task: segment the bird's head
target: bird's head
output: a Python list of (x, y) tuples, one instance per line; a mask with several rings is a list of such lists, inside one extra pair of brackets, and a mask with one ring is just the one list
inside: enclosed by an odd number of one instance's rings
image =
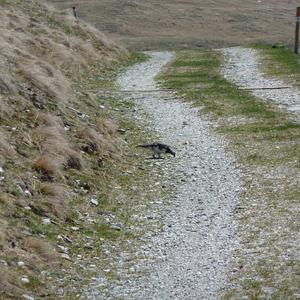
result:
[(170, 153), (171, 154), (175, 157), (175, 152), (173, 152), (169, 147), (166, 152), (166, 153)]

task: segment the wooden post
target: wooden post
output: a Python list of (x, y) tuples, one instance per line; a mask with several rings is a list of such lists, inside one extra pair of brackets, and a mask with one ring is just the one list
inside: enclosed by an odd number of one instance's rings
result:
[(296, 17), (296, 21), (295, 38), (295, 43), (294, 50), (295, 54), (298, 54), (299, 52), (299, 32), (300, 16), (300, 7), (297, 7)]
[(73, 14), (76, 19), (77, 19), (77, 13), (76, 6), (74, 6), (72, 7), (73, 11)]

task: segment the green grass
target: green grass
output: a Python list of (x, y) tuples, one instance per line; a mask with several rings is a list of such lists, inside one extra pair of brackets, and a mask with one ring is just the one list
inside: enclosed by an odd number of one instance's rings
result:
[[(245, 167), (246, 176), (245, 191), (241, 196), (241, 205), (247, 209), (236, 211), (236, 217), (239, 222), (239, 231), (238, 235), (241, 243), (247, 249), (257, 254), (251, 256), (241, 253), (237, 256), (237, 272), (231, 276), (233, 287), (224, 292), (223, 299), (238, 299), (246, 295), (249, 299), (262, 299), (268, 297), (264, 289), (266, 287), (273, 289), (274, 299), (292, 299), (293, 291), (298, 285), (299, 263), (294, 261), (291, 268), (288, 261), (282, 261), (279, 257), (284, 256), (292, 242), (291, 237), (299, 231), (299, 226), (294, 226), (297, 219), (297, 212), (293, 209), (300, 199), (299, 189), (300, 155), (300, 125), (294, 122), (288, 114), (278, 109), (275, 105), (258, 100), (249, 91), (241, 90), (233, 84), (224, 79), (220, 73), (221, 67), (224, 62), (222, 55), (218, 52), (196, 51), (179, 51), (176, 60), (170, 64), (165, 73), (158, 78), (164, 87), (174, 89), (194, 106), (203, 108), (200, 111), (217, 124), (217, 130), (220, 134), (225, 135), (230, 143), (228, 148), (235, 153), (239, 163)], [(269, 74), (275, 74), (292, 78), (297, 78), (300, 73), (298, 58), (286, 49), (273, 49), (268, 46), (260, 46), (261, 50), (268, 55)], [(256, 245), (261, 238), (264, 234), (263, 245)]]
[(294, 79), (298, 81), (300, 80), (300, 60), (299, 55), (296, 55), (291, 49), (284, 47), (274, 48), (270, 45), (264, 44), (254, 44), (253, 47), (261, 52), (262, 56), (263, 66), (263, 70), (266, 74), (271, 75), (282, 77), (286, 79)]

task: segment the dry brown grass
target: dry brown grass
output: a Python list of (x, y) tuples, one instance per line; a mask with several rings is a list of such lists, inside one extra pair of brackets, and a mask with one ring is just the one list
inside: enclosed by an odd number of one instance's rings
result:
[[(0, 183), (0, 263), (2, 269), (2, 261), (7, 262), (4, 274), (0, 273), (0, 299), (10, 298), (16, 299), (33, 287), (19, 284), (20, 271), (15, 263), (20, 260), (27, 262), (21, 272), (37, 276), (41, 270), (49, 269), (56, 260), (56, 253), (52, 244), (56, 244), (57, 230), (62, 226), (68, 230), (68, 216), (74, 214), (73, 201), (80, 196), (85, 201), (90, 195), (82, 196), (76, 185), (77, 176), (88, 186), (88, 178), (95, 177), (95, 156), (81, 152), (81, 145), (91, 144), (102, 157), (112, 157), (111, 153), (116, 152), (118, 141), (115, 134), (115, 127), (107, 121), (96, 123), (97, 117), (93, 108), (97, 99), (91, 94), (87, 95), (84, 106), (78, 89), (89, 88), (85, 80), (91, 69), (100, 74), (103, 68), (112, 61), (128, 57), (127, 51), (113, 43), (91, 26), (83, 22), (77, 21), (68, 13), (57, 13), (51, 8), (45, 7), (42, 0), (21, 1), (11, 0), (0, 9), (0, 165), (4, 170)], [(81, 110), (89, 116), (88, 122), (79, 118), (69, 107)], [(55, 224), (41, 228), (41, 219), (45, 216), (49, 217)], [(77, 133), (83, 128), (86, 128), (80, 140)], [(49, 228), (54, 229), (55, 235), (48, 233)]]
[(99, 132), (105, 136), (110, 136), (113, 138), (115, 138), (117, 135), (117, 127), (115, 123), (111, 120), (105, 119), (98, 119), (96, 123), (96, 127)]
[[(81, 149), (87, 153), (94, 153), (99, 155), (102, 157), (108, 157), (116, 159), (119, 151), (117, 141), (113, 136), (115, 133), (113, 128), (111, 127), (108, 129), (104, 127), (100, 127), (102, 132), (108, 134), (109, 138), (105, 137), (105, 134), (99, 133), (95, 129), (91, 128), (84, 128), (78, 131), (78, 136), (83, 142)], [(113, 135), (107, 133), (110, 131), (114, 133)]]
[(12, 146), (5, 137), (4, 135), (5, 134), (0, 131), (0, 155), (1, 153), (0, 162), (1, 163), (5, 156), (11, 156), (15, 155), (15, 151)]
[[(62, 166), (67, 169), (74, 169), (81, 170), (83, 165), (81, 153), (72, 146), (67, 140), (64, 132), (62, 128), (58, 122), (56, 118), (48, 114), (39, 113), (35, 120), (42, 126), (38, 126), (33, 132), (34, 139), (38, 146), (42, 154), (42, 158), (35, 162), (34, 167), (40, 171), (44, 169), (48, 174), (47, 169), (52, 173), (51, 177), (59, 174), (58, 168)], [(56, 170), (53, 174), (54, 168)]]
[(32, 166), (34, 170), (38, 171), (42, 176), (42, 179), (45, 180), (53, 181), (55, 177), (61, 177), (61, 174), (59, 170), (59, 164), (50, 157), (48, 156), (41, 156), (34, 162)]
[[(166, 0), (162, 1), (150, 0), (133, 1), (129, 0), (120, 1), (116, 0), (80, 0), (76, 1), (78, 8), (79, 17), (94, 23), (98, 29), (109, 34), (118, 41), (122, 41), (126, 46), (141, 49), (155, 49), (163, 47), (205, 47), (224, 46), (224, 44), (245, 44), (255, 41), (284, 42), (291, 43), (294, 38), (294, 19), (296, 8), (300, 2), (296, 0), (283, 1), (273, 0), (266, 1), (248, 0), (220, 0), (216, 1), (206, 0), (191, 0), (187, 1), (177, 0)], [(70, 11), (75, 2), (71, 0), (48, 0), (61, 8), (65, 8)]]
[(36, 238), (30, 237), (26, 239), (25, 238), (22, 248), (27, 249), (25, 250), (30, 250), (31, 253), (36, 255), (41, 258), (46, 262), (50, 264), (56, 261), (57, 257), (57, 253), (54, 247), (49, 243), (43, 240), (38, 239)]
[(8, 299), (8, 297), (11, 299), (17, 299), (14, 297), (18, 296), (20, 297), (22, 293), (22, 289), (18, 285), (17, 287), (16, 281), (17, 279), (15, 274), (13, 274), (6, 269), (8, 268), (2, 268), (4, 269), (0, 269), (0, 299)]
[(39, 193), (40, 193), (43, 195), (50, 196), (67, 198), (67, 194), (65, 186), (60, 185), (56, 184), (41, 182), (43, 183), (40, 183), (37, 189)]
[(35, 121), (33, 122), (38, 124), (36, 125), (41, 125), (55, 127), (60, 127), (60, 122), (59, 118), (49, 113), (42, 112), (40, 111), (35, 111), (37, 112), (33, 112), (31, 117)]

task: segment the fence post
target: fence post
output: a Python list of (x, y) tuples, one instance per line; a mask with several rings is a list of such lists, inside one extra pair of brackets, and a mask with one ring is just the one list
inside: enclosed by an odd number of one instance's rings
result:
[(297, 7), (296, 18), (296, 23), (295, 36), (295, 40), (294, 53), (297, 54), (299, 53), (299, 32), (300, 16), (300, 7)]
[(76, 6), (74, 6), (72, 8), (73, 10), (73, 14), (76, 19), (77, 19), (77, 11)]

